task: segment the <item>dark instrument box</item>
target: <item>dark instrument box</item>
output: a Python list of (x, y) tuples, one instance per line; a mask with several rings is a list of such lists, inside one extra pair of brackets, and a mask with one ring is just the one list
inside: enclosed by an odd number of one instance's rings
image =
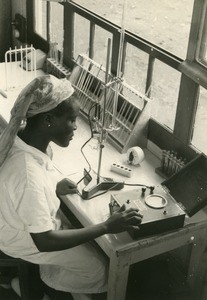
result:
[(161, 185), (155, 187), (155, 188), (151, 194), (148, 187), (144, 193), (141, 188), (115, 194), (111, 195), (110, 210), (112, 214), (116, 210), (125, 203), (126, 208), (134, 207), (138, 208), (143, 217), (142, 222), (140, 225), (140, 230), (130, 230), (129, 233), (134, 238), (156, 234), (180, 228), (184, 226), (186, 214), (189, 218), (192, 216), (207, 204), (207, 158), (204, 154), (200, 154), (194, 159), (183, 167), (180, 171), (161, 183)]

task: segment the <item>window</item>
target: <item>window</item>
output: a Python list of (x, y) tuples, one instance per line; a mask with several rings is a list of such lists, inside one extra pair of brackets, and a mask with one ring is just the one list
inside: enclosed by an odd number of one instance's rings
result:
[[(58, 47), (62, 49), (63, 37), (63, 6), (57, 3), (44, 1), (42, 0), (36, 0), (32, 3), (34, 3), (34, 28), (35, 32), (46, 40), (47, 40), (48, 37), (51, 41), (55, 41), (58, 43)], [(47, 21), (49, 24), (49, 30), (47, 30)], [(48, 36), (49, 33), (49, 38)]]
[[(125, 31), (124, 57), (123, 66), (124, 78), (128, 84), (143, 94), (148, 91), (151, 99), (151, 117), (150, 121), (154, 120), (153, 126), (149, 127), (149, 137), (161, 148), (177, 142), (185, 152), (186, 148), (191, 155), (194, 151), (193, 147), (189, 147), (189, 141), (192, 135), (192, 122), (194, 118), (197, 100), (198, 84), (206, 88), (206, 69), (203, 65), (207, 66), (207, 0), (187, 0), (170, 2), (165, 0), (154, 0), (148, 1), (140, 0), (127, 3), (125, 13), (124, 23)], [(64, 25), (64, 61), (66, 65), (72, 68), (79, 54), (86, 54), (100, 65), (105, 67), (106, 63), (108, 37), (112, 42), (111, 70), (114, 75), (117, 69), (118, 53), (119, 27), (121, 27), (124, 0), (110, 1), (112, 0), (98, 1), (77, 0), (67, 1), (63, 4), (51, 1), (45, 5), (45, 1), (35, 0), (27, 0), (27, 16), (30, 41), (38, 41), (33, 45), (48, 53), (48, 42), (50, 37), (55, 40), (60, 38), (59, 45), (63, 44), (63, 27)], [(192, 144), (199, 149), (204, 149), (200, 132), (202, 128), (206, 128), (206, 117), (201, 118), (203, 111), (203, 107), (207, 97), (205, 89), (202, 87), (195, 122)], [(188, 109), (187, 117), (183, 119), (186, 109)], [(63, 24), (63, 10), (65, 10), (65, 19)], [(39, 37), (47, 35), (47, 40)], [(87, 8), (82, 10), (81, 6)], [(44, 41), (46, 44), (43, 49)], [(36, 6), (32, 6), (34, 2)]]
[(62, 5), (58, 3), (51, 2), (50, 5), (50, 40), (51, 42), (55, 42), (58, 50), (62, 51), (63, 45), (63, 18), (64, 20), (63, 13), (63, 5)]
[(135, 47), (127, 43), (126, 52), (125, 62), (124, 73), (124, 78), (128, 84), (129, 84), (134, 88), (144, 94), (145, 94), (146, 78), (147, 74), (148, 56), (147, 54)]
[(40, 49), (46, 53), (48, 53), (49, 49), (48, 42), (48, 12), (49, 2), (41, 0), (27, 0), (26, 4), (27, 22), (27, 43), (29, 43), (33, 45), (36, 49)]
[[(193, 8), (194, 0), (171, 1), (163, 0), (153, 0), (149, 1), (143, 0), (135, 1), (126, 1), (124, 17), (124, 25), (125, 29), (130, 31), (172, 53), (185, 60), (187, 49), (188, 41), (190, 30), (192, 12)], [(77, 3), (121, 27), (122, 19), (123, 5), (124, 1), (122, 0), (110, 1), (112, 0), (99, 1), (77, 0), (73, 1)]]
[(163, 63), (156, 59), (154, 69), (154, 74), (151, 89), (151, 114), (154, 119), (172, 129), (174, 128), (174, 124), (177, 106), (178, 95), (180, 82), (180, 73), (167, 65)]
[[(96, 26), (95, 29), (94, 48), (94, 59), (97, 63), (106, 67), (107, 55), (108, 39), (110, 38), (112, 44), (112, 37), (111, 33), (105, 30), (98, 26)], [(109, 60), (109, 70), (110, 68), (111, 60), (110, 62)]]
[(42, 37), (42, 38), (47, 39), (47, 22), (46, 24), (47, 18), (47, 7), (46, 9), (47, 2), (45, 1), (40, 0), (36, 0), (35, 2), (34, 0), (34, 10), (35, 14), (34, 21), (34, 29), (36, 33)]
[(198, 49), (198, 53), (197, 57), (199, 62), (207, 66), (207, 1), (206, 1), (203, 12), (203, 16), (201, 22), (200, 33), (201, 31), (201, 37), (199, 43)]
[(192, 141), (192, 145), (193, 145), (197, 148), (203, 152), (207, 154), (207, 143), (206, 139), (207, 119), (207, 90), (201, 87), (200, 88), (200, 92), (197, 109), (195, 121), (194, 125), (194, 129)]
[(82, 17), (77, 14), (75, 14), (74, 23), (74, 57), (75, 61), (77, 59), (79, 54), (85, 54), (89, 55), (89, 26), (90, 24), (88, 20)]

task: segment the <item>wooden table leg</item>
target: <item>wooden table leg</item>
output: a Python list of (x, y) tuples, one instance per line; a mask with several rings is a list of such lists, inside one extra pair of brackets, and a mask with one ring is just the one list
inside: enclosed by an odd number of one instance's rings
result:
[(130, 259), (129, 255), (120, 256), (116, 251), (113, 256), (110, 259), (109, 274), (108, 287), (107, 300), (117, 300), (117, 299), (121, 300), (125, 300), (125, 298), (127, 286), (129, 271), (130, 263)]
[(191, 254), (188, 268), (187, 281), (188, 284), (191, 289), (193, 297), (193, 299), (200, 299), (200, 298), (202, 291), (202, 287), (205, 273), (206, 269), (206, 254), (205, 250), (206, 248), (206, 244), (205, 235), (200, 232), (199, 231), (199, 235), (195, 240), (195, 241), (192, 245)]

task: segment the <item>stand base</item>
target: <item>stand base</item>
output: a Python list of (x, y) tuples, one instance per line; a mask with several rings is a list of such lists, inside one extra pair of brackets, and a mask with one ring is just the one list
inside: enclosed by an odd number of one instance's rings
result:
[(92, 178), (92, 177), (84, 168), (84, 174), (85, 176), (84, 183), (87, 184), (85, 188), (82, 191), (82, 198), (84, 199), (88, 199), (96, 193), (101, 190), (119, 190), (123, 188), (124, 186), (124, 182), (119, 182), (115, 181), (111, 178), (105, 177), (100, 178), (100, 180), (98, 184), (97, 182), (97, 178)]

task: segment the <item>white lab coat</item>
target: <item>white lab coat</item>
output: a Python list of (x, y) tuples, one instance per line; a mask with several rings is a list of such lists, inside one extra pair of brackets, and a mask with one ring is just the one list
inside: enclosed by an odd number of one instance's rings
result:
[(78, 246), (64, 251), (44, 252), (39, 252), (31, 238), (30, 233), (36, 233), (51, 230), (62, 230), (61, 225), (61, 220), (58, 212), (60, 203), (55, 191), (57, 182), (60, 178), (49, 156), (43, 153), (37, 149), (28, 145), (17, 137), (14, 146), (12, 147), (6, 160), (0, 169), (0, 189), (1, 193), (0, 210), (0, 249), (7, 254), (14, 257), (18, 257), (23, 259), (40, 265), (40, 272), (42, 280), (49, 286), (55, 289), (73, 293), (98, 293), (106, 291), (107, 287), (107, 263), (104, 257), (89, 243)]

